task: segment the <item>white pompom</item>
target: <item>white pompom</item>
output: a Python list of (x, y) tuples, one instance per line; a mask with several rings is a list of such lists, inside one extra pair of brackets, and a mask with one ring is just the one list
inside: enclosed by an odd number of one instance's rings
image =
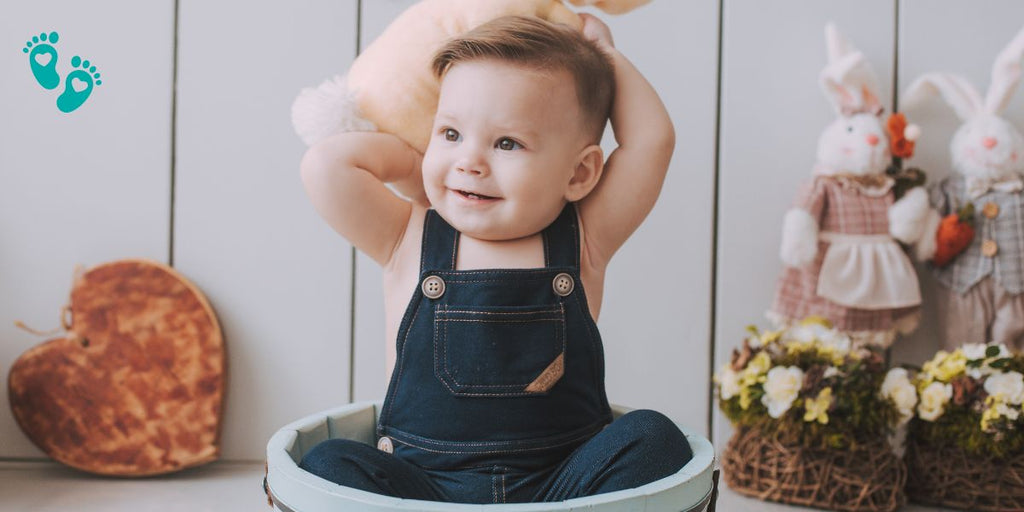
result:
[(904, 137), (909, 141), (916, 141), (920, 137), (921, 133), (921, 129), (918, 125), (914, 124), (910, 124), (905, 127), (904, 132)]
[(315, 88), (304, 88), (296, 98), (292, 105), (291, 114), (293, 126), (296, 132), (307, 145), (311, 145), (333, 134), (349, 131), (376, 131), (376, 125), (359, 115), (359, 109), (353, 94), (348, 90), (345, 76), (336, 76), (326, 80)]

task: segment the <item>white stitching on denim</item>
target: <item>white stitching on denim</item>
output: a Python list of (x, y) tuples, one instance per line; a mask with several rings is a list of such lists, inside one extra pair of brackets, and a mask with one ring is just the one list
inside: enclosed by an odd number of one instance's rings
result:
[[(492, 385), (478, 384), (465, 384), (458, 381), (450, 371), (447, 358), (448, 332), (447, 322), (457, 321), (471, 323), (506, 323), (510, 324), (547, 321), (554, 321), (558, 323), (555, 327), (556, 338), (560, 340), (561, 354), (565, 354), (566, 350), (565, 322), (565, 312), (563, 303), (559, 301), (557, 310), (553, 310), (549, 313), (560, 313), (559, 318), (514, 321), (502, 320), (478, 320), (442, 318), (451, 312), (445, 305), (439, 305), (435, 308), (434, 329), (434, 370), (435, 376), (453, 395), (462, 396), (495, 397), (528, 396), (540, 396), (547, 395), (550, 390), (541, 392), (510, 391), (521, 389), (531, 383), (497, 384)], [(455, 386), (470, 388), (502, 388), (511, 390), (507, 393), (471, 393), (467, 391), (457, 391), (439, 374), (442, 370)], [(438, 340), (438, 322), (445, 322), (443, 333), (443, 340)], [(505, 314), (534, 314), (526, 312), (509, 312)], [(440, 343), (442, 355), (438, 358), (438, 347)]]
[[(586, 437), (593, 437), (593, 435), (600, 431), (600, 427), (584, 434), (565, 441), (554, 444), (527, 448), (491, 450), (483, 451), (449, 450), (438, 450), (421, 446), (395, 436), (394, 431), (389, 431), (391, 439), (412, 448), (432, 453), (445, 454), (469, 454), (478, 455), (501, 454), (511, 454), (527, 452), (548, 450), (572, 444)], [(466, 443), (444, 443), (447, 444), (468, 444)], [(601, 428), (603, 428), (604, 423), (600, 422)]]

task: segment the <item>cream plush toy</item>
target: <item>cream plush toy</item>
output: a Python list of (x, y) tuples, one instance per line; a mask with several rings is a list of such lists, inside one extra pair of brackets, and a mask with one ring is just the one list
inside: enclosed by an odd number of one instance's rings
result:
[(966, 240), (966, 249), (944, 266), (934, 244), (917, 250), (917, 257), (934, 261), (933, 271), (940, 286), (937, 294), (940, 334), (945, 348), (952, 349), (966, 343), (1002, 343), (1024, 350), (1024, 157), (1024, 137), (1004, 113), (1024, 73), (1020, 64), (1024, 57), (1024, 28), (997, 55), (991, 74), (991, 82), (985, 96), (966, 77), (950, 73), (927, 73), (916, 79), (905, 92), (903, 104), (911, 109), (939, 93), (963, 122), (950, 142), (952, 166), (956, 172), (937, 183), (932, 192), (932, 202), (937, 210), (930, 215), (926, 231), (929, 239), (950, 239), (945, 233), (954, 228), (939, 218), (949, 216), (954, 217), (968, 205), (973, 205), (964, 215), (971, 218), (975, 236)]
[(791, 209), (785, 215), (780, 256), (786, 266), (780, 278), (769, 318), (786, 327), (812, 315), (828, 319), (836, 329), (850, 335), (855, 343), (888, 346), (898, 333), (907, 333), (916, 328), (921, 297), (914, 268), (898, 242), (916, 245), (921, 241), (929, 209), (927, 192), (917, 186), (896, 200), (893, 179), (885, 174), (891, 156), (888, 136), (880, 118), (883, 110), (877, 77), (864, 55), (831, 23), (825, 28), (829, 62), (820, 75), (821, 88), (839, 116), (824, 131), (818, 141), (817, 161), (812, 178), (803, 185)]
[[(304, 89), (293, 103), (292, 120), (297, 133), (308, 146), (332, 134), (348, 131), (380, 131), (396, 135), (422, 154), (426, 149), (439, 95), (439, 83), (430, 66), (433, 55), (444, 41), (493, 19), (508, 15), (535, 16), (552, 22), (567, 24), (579, 30), (582, 26), (581, 19), (560, 0), (422, 0), (407, 9), (367, 48), (358, 56), (345, 76), (336, 76), (317, 87)], [(576, 6), (592, 5), (610, 14), (625, 13), (651, 0), (568, 0)]]

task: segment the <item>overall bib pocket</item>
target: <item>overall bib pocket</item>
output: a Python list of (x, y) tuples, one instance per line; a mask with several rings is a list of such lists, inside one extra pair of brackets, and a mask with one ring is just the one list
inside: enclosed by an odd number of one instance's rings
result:
[(436, 307), (434, 322), (434, 357), (435, 375), (451, 393), (458, 396), (497, 397), (545, 395), (564, 374), (565, 333), (565, 313), (561, 304), (518, 307), (466, 307), (440, 304)]

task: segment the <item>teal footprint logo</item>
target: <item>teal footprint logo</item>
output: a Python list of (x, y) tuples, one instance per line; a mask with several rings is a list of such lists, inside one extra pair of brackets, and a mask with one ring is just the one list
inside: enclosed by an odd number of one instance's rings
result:
[(48, 34), (42, 33), (38, 36), (33, 36), (31, 41), (28, 41), (22, 51), (29, 54), (30, 67), (35, 78), (42, 87), (48, 90), (56, 88), (59, 84), (60, 78), (56, 70), (58, 54), (53, 45), (57, 43), (59, 35), (56, 31)]
[(65, 91), (57, 98), (57, 106), (63, 113), (69, 113), (80, 107), (89, 97), (95, 87), (103, 84), (100, 79), (101, 74), (97, 72), (97, 68), (87, 60), (83, 60), (78, 56), (74, 56), (71, 61), (72, 67), (77, 68), (66, 76), (65, 83)]

